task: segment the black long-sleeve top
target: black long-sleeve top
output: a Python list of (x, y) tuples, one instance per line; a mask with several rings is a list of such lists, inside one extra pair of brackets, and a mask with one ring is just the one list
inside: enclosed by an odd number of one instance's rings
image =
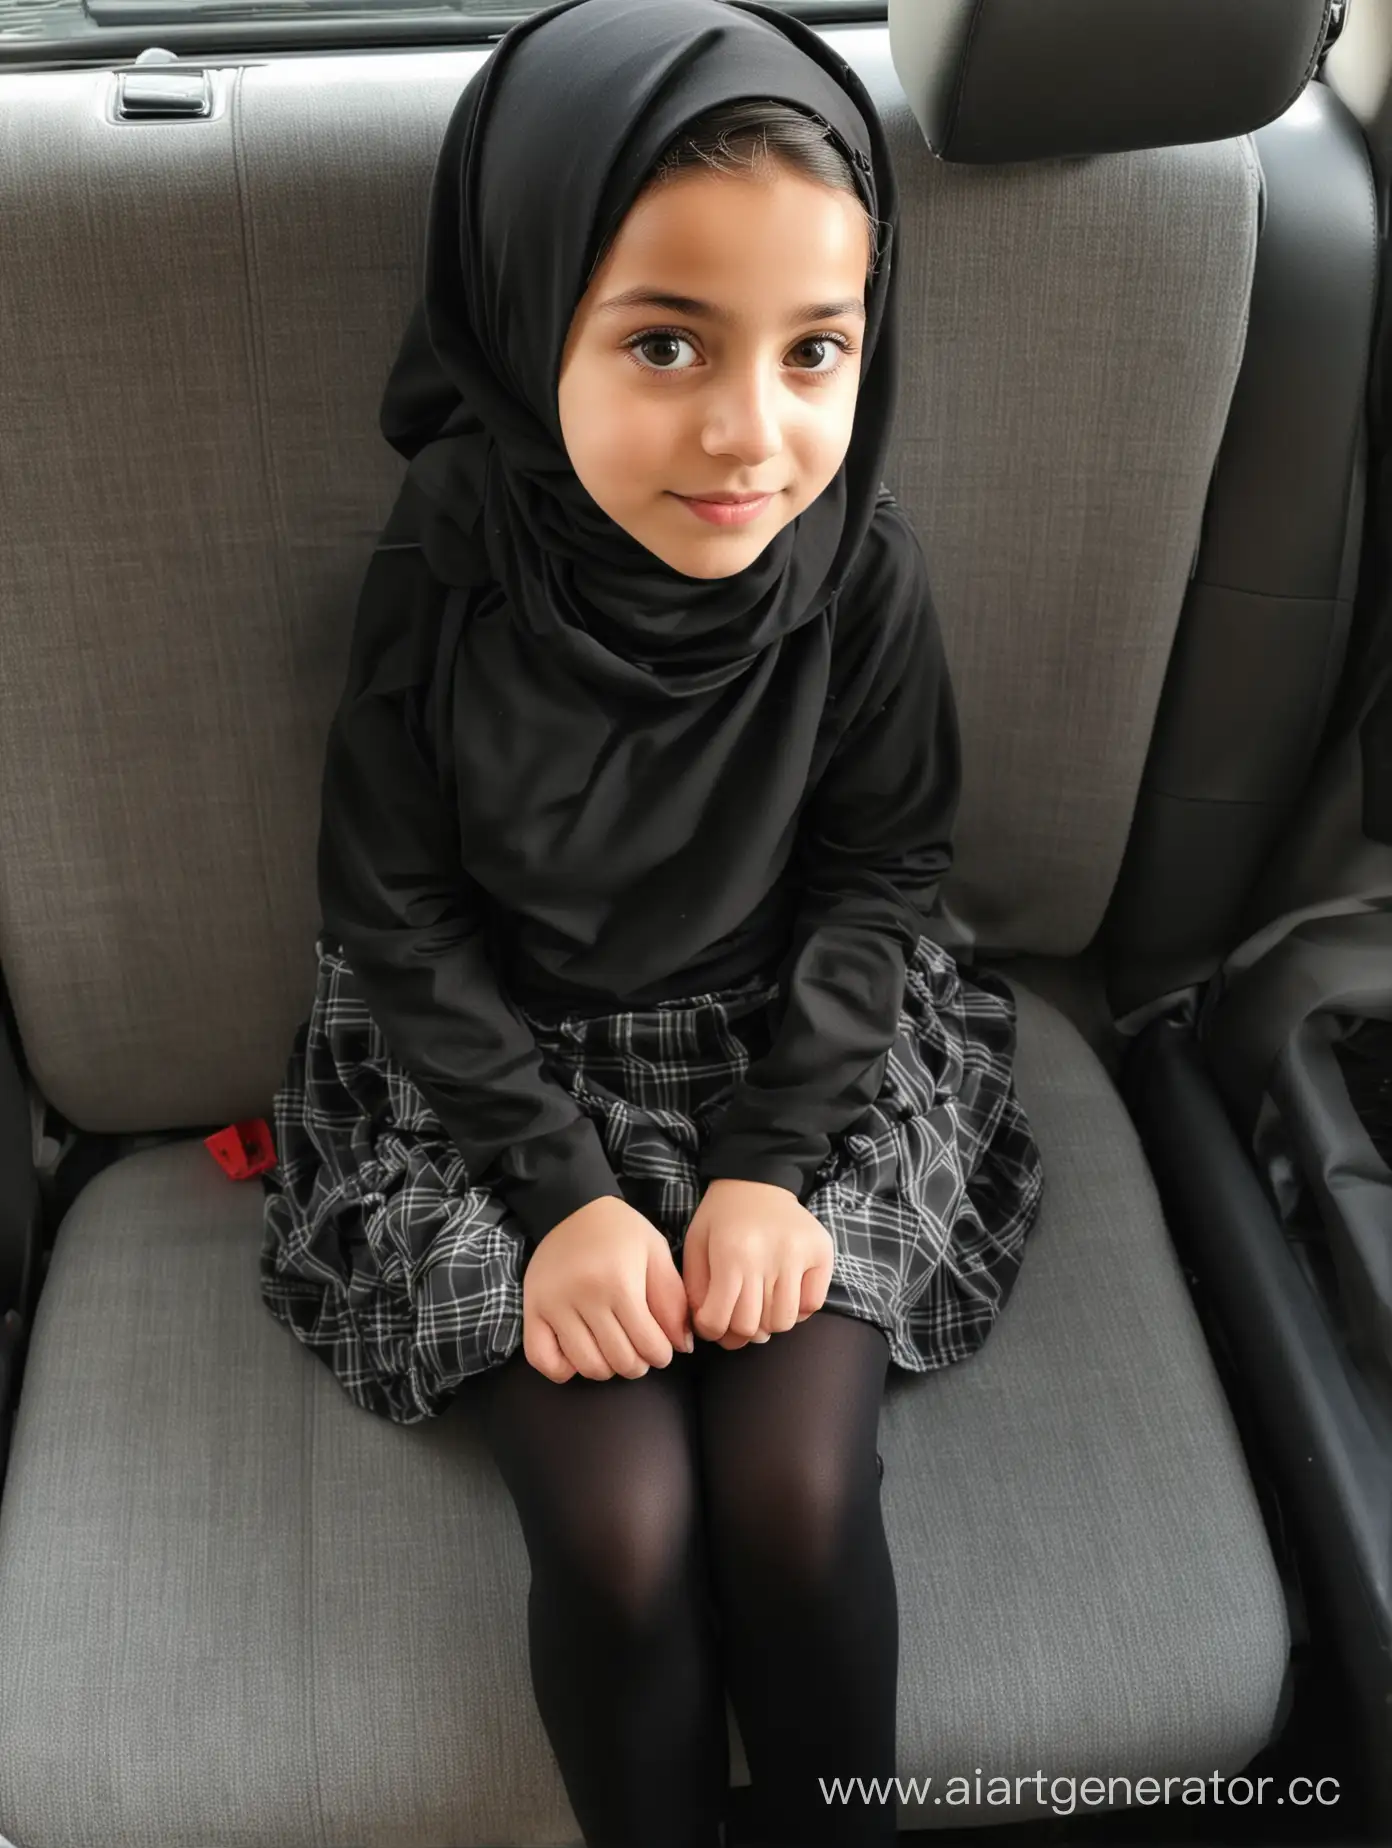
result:
[[(773, 1043), (735, 1089), (698, 1161), (700, 1175), (772, 1182), (804, 1198), (835, 1137), (877, 1097), (902, 1004), (906, 967), (949, 865), (960, 778), (957, 715), (921, 551), (892, 526), (904, 517), (892, 503), (880, 507), (852, 575), (827, 613), (784, 638), (744, 694), (747, 724), (732, 728), (725, 710), (720, 758), (684, 783), (663, 777), (661, 759), (645, 753), (640, 715), (594, 705), (585, 791), (547, 787), (547, 663), (522, 649), (503, 609), (439, 586), (414, 548), (378, 551), (370, 600), (391, 619), (356, 628), (346, 688), (328, 734), (317, 873), (325, 939), (340, 948), (392, 1053), (414, 1079), (478, 1179), (491, 1182), (532, 1242), (594, 1198), (623, 1195), (593, 1124), (548, 1073), (518, 1002), (539, 1018), (568, 1011), (597, 1014), (776, 974), (781, 984)], [(536, 727), (502, 726), (489, 675), (528, 675)], [(778, 724), (814, 688), (819, 721), (781, 750)], [(490, 775), (470, 776), (471, 755), (488, 739)]]

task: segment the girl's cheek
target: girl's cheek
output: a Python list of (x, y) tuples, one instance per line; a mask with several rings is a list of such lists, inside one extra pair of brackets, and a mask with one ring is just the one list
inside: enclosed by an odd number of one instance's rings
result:
[(686, 434), (686, 425), (693, 421), (677, 407), (638, 400), (631, 395), (615, 394), (606, 408), (605, 453), (608, 466), (630, 473), (660, 471), (669, 467), (673, 457), (679, 456), (684, 443), (699, 439), (699, 426), (694, 440)]

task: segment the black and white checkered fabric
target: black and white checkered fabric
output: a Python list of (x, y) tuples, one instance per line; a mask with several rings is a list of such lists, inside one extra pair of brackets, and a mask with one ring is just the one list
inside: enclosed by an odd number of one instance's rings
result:
[[(278, 1167), (264, 1176), (265, 1216), (260, 1277), (266, 1307), (331, 1368), (356, 1404), (402, 1425), (443, 1412), (466, 1377), (503, 1362), (521, 1346), (523, 1245), (520, 1229), (488, 1185), (477, 1183), (413, 1081), (391, 1057), (345, 962), (319, 941), (316, 997), (294, 1043), (274, 1111)], [(825, 1306), (881, 1326), (897, 1366), (917, 1373), (955, 1363), (980, 1348), (1008, 1298), (1042, 1199), (1042, 1164), (1013, 1082), (1015, 1003), (1007, 983), (987, 970), (963, 976), (950, 953), (923, 937), (910, 964), (899, 1029), (876, 1106), (834, 1144), (805, 1205), (833, 1236), (836, 1258)], [(576, 1016), (545, 1024), (525, 1015), (550, 1070), (594, 1121), (628, 1200), (666, 1234), (676, 1259), (701, 1193), (694, 1158), (731, 1087), (767, 1043), (775, 983), (759, 982), (592, 1019)]]

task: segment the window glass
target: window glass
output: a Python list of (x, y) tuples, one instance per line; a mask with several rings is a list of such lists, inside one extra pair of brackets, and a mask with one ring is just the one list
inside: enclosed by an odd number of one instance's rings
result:
[[(286, 44), (287, 48), (398, 42), (415, 44), (486, 42), (516, 21), (542, 9), (550, 0), (399, 0), (0, 0), (0, 58), (9, 63), (42, 57), (44, 44), (68, 46), (68, 56), (128, 62), (144, 47), (164, 45), (184, 57)], [(768, 0), (816, 24), (887, 17), (887, 0)]]

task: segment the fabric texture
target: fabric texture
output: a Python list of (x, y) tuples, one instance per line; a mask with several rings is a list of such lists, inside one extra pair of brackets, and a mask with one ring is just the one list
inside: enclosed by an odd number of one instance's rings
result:
[[(483, 1443), (472, 1384), (442, 1418), (405, 1429), (362, 1412), (323, 1365), (266, 1313), (255, 1283), (262, 1217), (259, 1188), (230, 1183), (196, 1138), (122, 1158), (86, 1186), (60, 1228), (32, 1337), (0, 1520), (0, 1830), (17, 1842), (80, 1848), (307, 1848), (404, 1836), (426, 1848), (575, 1842), (579, 1836), (532, 1694), (526, 1643), (527, 1557), (511, 1498)], [(880, 1423), (885, 1524), (902, 1593), (897, 1766), (904, 1777), (1052, 1772), (1120, 1776), (1237, 1773), (1269, 1739), (1289, 1644), (1283, 1594), (1232, 1418), (1126, 1110), (1093, 1053), (1058, 1011), (1018, 985), (1017, 1079), (1049, 1173), (1041, 1221), (1005, 1314), (971, 1361), (927, 1376), (891, 1371)], [(1026, 1781), (1008, 1805), (981, 1798), (950, 1812), (955, 1823), (1050, 1815)], [(942, 1828), (930, 1796), (905, 1825)], [(735, 1730), (734, 1781), (748, 1780)]]
[[(320, 946), (320, 982), (274, 1107), (279, 1166), (262, 1178), (267, 1201), (260, 1284), (266, 1305), (366, 1409), (406, 1425), (443, 1412), (467, 1377), (505, 1361), (521, 1346), (525, 1243), (499, 1194), (476, 1176), (389, 1048), (346, 961)], [(988, 971), (969, 981), (947, 953), (924, 937), (909, 960), (903, 1005), (877, 1097), (817, 1171), (806, 1206), (834, 1238), (835, 1262), (824, 1306), (880, 1325), (899, 1368), (922, 1372), (966, 1358), (981, 1346), (1007, 1300), (1042, 1199), (1042, 1164), (1012, 1080), (1016, 1012), (1008, 984)], [(737, 990), (659, 1003), (648, 1010), (531, 1024), (557, 1083), (594, 1128), (627, 1199), (665, 1234), (678, 1266), (686, 1227), (700, 1199), (699, 1148), (751, 1062), (767, 1051), (777, 987), (756, 980)]]

